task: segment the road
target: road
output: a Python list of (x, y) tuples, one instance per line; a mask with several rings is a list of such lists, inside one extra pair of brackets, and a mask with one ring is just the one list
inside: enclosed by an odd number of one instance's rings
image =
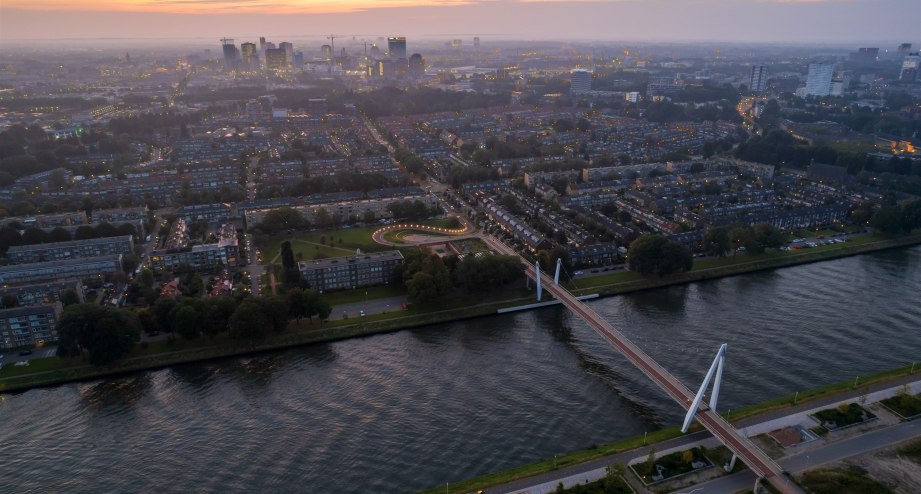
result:
[(360, 312), (364, 311), (366, 315), (377, 314), (402, 310), (402, 304), (406, 302), (406, 296), (397, 296), (393, 297), (380, 298), (363, 301), (344, 304), (336, 304), (330, 316), (331, 321), (337, 319), (360, 317)]
[[(911, 421), (876, 430), (804, 453), (783, 458), (779, 462), (787, 471), (799, 473), (809, 469), (873, 451), (921, 436), (921, 421)], [(755, 479), (753, 472), (746, 470), (732, 475), (726, 476), (695, 486), (700, 494), (735, 492), (739, 490), (751, 488)]]
[[(631, 362), (685, 409), (690, 407), (694, 394), (676, 378), (606, 321), (592, 309), (577, 299), (561, 286), (554, 285), (551, 278), (545, 273), (540, 273), (543, 288), (585, 321)], [(780, 466), (742, 434), (704, 403), (702, 403), (696, 415), (698, 421), (761, 477), (767, 480), (782, 493), (798, 493), (802, 491), (782, 475), (783, 471)], [(493, 249), (508, 255), (517, 255), (512, 249), (492, 237), (484, 236), (483, 240)], [(527, 263), (526, 275), (536, 280), (534, 266)]]

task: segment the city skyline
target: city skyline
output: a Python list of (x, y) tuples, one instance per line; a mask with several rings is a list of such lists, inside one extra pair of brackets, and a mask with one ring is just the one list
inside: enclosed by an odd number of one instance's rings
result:
[(211, 38), (233, 32), (240, 37), (271, 33), (285, 34), (333, 32), (369, 35), (403, 34), (411, 37), (476, 36), (511, 39), (625, 40), (675, 42), (711, 41), (796, 44), (817, 43), (829, 44), (880, 43), (900, 41), (920, 42), (921, 36), (917, 21), (921, 16), (921, 3), (908, 0), (883, 0), (751, 1), (703, 0), (692, 2), (657, 0), (652, 2), (616, 1), (561, 2), (557, 1), (383, 1), (351, 0), (344, 2), (275, 2), (271, 0), (144, 0), (84, 2), (79, 8), (61, 0), (7, 0), (0, 10), (0, 41), (51, 39), (149, 38), (165, 40)]

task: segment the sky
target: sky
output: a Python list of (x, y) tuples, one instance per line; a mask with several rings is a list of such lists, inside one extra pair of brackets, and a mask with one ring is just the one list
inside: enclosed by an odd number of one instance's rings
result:
[(847, 45), (904, 42), (921, 43), (921, 0), (595, 0), (573, 1), (543, 0), (71, 0), (0, 0), (0, 41), (9, 42), (21, 40), (126, 38), (137, 39), (217, 39), (225, 36), (240, 39), (264, 36), (276, 40), (283, 36), (307, 36), (333, 33), (360, 36), (457, 37), (478, 35), (483, 38), (536, 40), (541, 39), (636, 41), (713, 41), (798, 44), (822, 43)]

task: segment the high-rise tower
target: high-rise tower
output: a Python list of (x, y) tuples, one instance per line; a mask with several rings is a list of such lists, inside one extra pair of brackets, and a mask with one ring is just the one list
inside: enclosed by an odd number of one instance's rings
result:
[(406, 37), (390, 37), (387, 39), (388, 45), (388, 52), (391, 59), (405, 59), (407, 51), (406, 48)]
[(767, 86), (767, 66), (763, 65), (753, 65), (752, 68), (750, 80), (750, 91), (757, 93), (764, 91)]

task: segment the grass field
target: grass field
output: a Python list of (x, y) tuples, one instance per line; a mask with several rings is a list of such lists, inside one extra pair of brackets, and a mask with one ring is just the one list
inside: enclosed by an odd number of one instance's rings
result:
[[(394, 249), (393, 248), (375, 243), (372, 239), (373, 232), (379, 229), (383, 225), (373, 225), (368, 227), (350, 228), (304, 232), (296, 232), (292, 234), (283, 234), (275, 236), (259, 235), (255, 237), (255, 243), (261, 252), (263, 264), (271, 264), (279, 254), (281, 243), (289, 239), (292, 243), (292, 249), (297, 259), (300, 254), (300, 260), (310, 260), (319, 254), (329, 257), (340, 257), (352, 255), (359, 249), (363, 252), (375, 252)], [(451, 218), (439, 218), (418, 222), (418, 224), (443, 228), (451, 225), (455, 220)]]
[(899, 415), (904, 418), (909, 418), (917, 416), (921, 416), (921, 395), (912, 395), (905, 393), (893, 397), (881, 400), (882, 404)]
[(318, 253), (330, 257), (341, 257), (355, 254), (357, 248), (365, 252), (373, 252), (387, 250), (392, 248), (375, 243), (370, 236), (379, 228), (375, 227), (355, 228), (305, 232), (298, 232), (291, 235), (284, 235), (274, 236), (260, 235), (256, 237), (256, 243), (262, 254), (263, 263), (269, 264), (278, 256), (282, 242), (290, 239), (295, 257), (304, 260), (312, 260)]

